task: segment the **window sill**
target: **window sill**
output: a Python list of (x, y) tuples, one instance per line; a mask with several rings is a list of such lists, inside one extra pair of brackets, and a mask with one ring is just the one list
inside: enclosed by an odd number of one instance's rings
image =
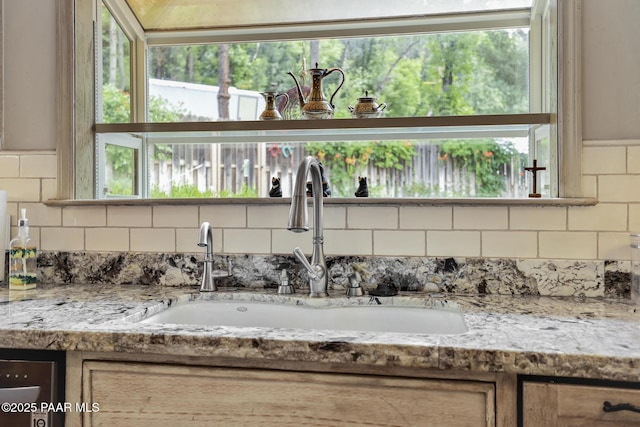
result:
[[(594, 198), (531, 198), (525, 199), (491, 198), (406, 198), (399, 199), (389, 198), (357, 198), (325, 198), (324, 203), (328, 205), (344, 205), (348, 206), (361, 205), (384, 206), (472, 206), (479, 207), (502, 206), (553, 207), (580, 206), (594, 206), (599, 202)], [(54, 207), (81, 206), (159, 206), (182, 205), (288, 205), (292, 202), (290, 198), (190, 198), (188, 199), (126, 199), (56, 200), (50, 199), (43, 203), (47, 206)]]

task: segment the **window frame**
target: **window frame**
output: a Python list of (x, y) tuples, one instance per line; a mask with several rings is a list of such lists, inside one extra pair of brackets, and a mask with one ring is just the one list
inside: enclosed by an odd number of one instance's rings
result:
[[(78, 0), (57, 0), (58, 12), (58, 38), (60, 49), (58, 72), (63, 78), (58, 81), (71, 81), (72, 85), (59, 85), (58, 90), (61, 107), (58, 111), (61, 125), (58, 134), (58, 158), (59, 164), (58, 195), (60, 199), (94, 199), (94, 183), (87, 176), (95, 178), (94, 162), (96, 158), (94, 118), (95, 104), (94, 84), (95, 68), (86, 64), (94, 64), (93, 58), (89, 60), (98, 33), (94, 24), (97, 14), (95, 3)], [(559, 187), (557, 193), (560, 199), (582, 198), (581, 157), (582, 140), (581, 135), (580, 84), (580, 0), (549, 0), (553, 7), (558, 7), (558, 103), (557, 121), (554, 113), (551, 121), (558, 135), (557, 159)], [(135, 17), (130, 16), (126, 21), (132, 26), (124, 30), (136, 35), (134, 39), (132, 66), (144, 70), (145, 47)], [(146, 73), (132, 70), (131, 85), (136, 94), (134, 98), (146, 100)], [(148, 38), (153, 44), (166, 43), (169, 39), (166, 35), (148, 34)], [(132, 106), (132, 117), (143, 117), (144, 107), (139, 104)], [(483, 199), (465, 199), (474, 204), (483, 204)], [(121, 11), (126, 15), (132, 15), (130, 11)], [(428, 203), (430, 199), (420, 199), (423, 203)], [(438, 204), (447, 199), (437, 199)], [(192, 33), (195, 38), (203, 35)], [(401, 204), (404, 199), (395, 199)]]

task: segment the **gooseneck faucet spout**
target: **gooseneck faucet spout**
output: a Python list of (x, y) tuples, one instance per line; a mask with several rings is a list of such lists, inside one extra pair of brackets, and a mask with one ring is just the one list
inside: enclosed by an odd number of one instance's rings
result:
[(306, 188), (307, 175), (311, 173), (314, 220), (312, 241), (313, 245), (311, 258), (309, 262), (300, 248), (296, 247), (293, 252), (308, 272), (311, 297), (327, 297), (328, 279), (327, 270), (323, 248), (323, 195), (322, 172), (319, 162), (311, 156), (307, 156), (298, 167), (293, 191), (288, 223), (288, 230), (295, 232), (309, 231), (308, 218)]
[(198, 246), (205, 247), (204, 269), (203, 271), (202, 282), (200, 290), (202, 292), (207, 292), (218, 291), (213, 279), (213, 245), (212, 230), (209, 222), (203, 222), (201, 225)]

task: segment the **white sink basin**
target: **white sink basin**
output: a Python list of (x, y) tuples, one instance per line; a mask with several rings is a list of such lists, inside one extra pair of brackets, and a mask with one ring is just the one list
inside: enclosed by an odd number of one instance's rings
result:
[(142, 320), (141, 323), (157, 323), (190, 324), (216, 326), (282, 328), (382, 332), (422, 334), (460, 334), (468, 331), (463, 314), (457, 311), (432, 308), (388, 306), (383, 305), (323, 307), (293, 305), (247, 301), (199, 301), (180, 304)]

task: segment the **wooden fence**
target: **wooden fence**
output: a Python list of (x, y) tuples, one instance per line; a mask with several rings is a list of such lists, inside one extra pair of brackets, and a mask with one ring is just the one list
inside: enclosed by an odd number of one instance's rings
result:
[[(196, 188), (201, 192), (210, 191), (214, 197), (253, 196), (267, 198), (273, 176), (280, 178), (284, 197), (290, 196), (296, 169), (302, 158), (307, 155), (302, 143), (281, 144), (259, 143), (240, 144), (194, 144), (184, 145), (176, 144), (172, 146), (173, 157), (168, 160), (156, 160), (150, 176), (150, 186), (168, 194), (172, 186), (184, 186)], [(416, 154), (401, 170), (379, 168), (370, 163), (353, 177), (352, 187), (339, 189), (332, 186), (334, 196), (352, 196), (357, 186), (357, 175), (367, 176), (371, 197), (477, 197), (476, 178), (473, 172), (457, 165), (451, 158), (442, 159), (437, 144), (415, 144)], [(502, 164), (498, 173), (504, 183), (504, 191), (496, 196), (519, 198), (529, 194), (527, 178), (523, 172), (524, 164), (514, 159), (508, 164)], [(331, 170), (326, 175), (331, 184)]]

